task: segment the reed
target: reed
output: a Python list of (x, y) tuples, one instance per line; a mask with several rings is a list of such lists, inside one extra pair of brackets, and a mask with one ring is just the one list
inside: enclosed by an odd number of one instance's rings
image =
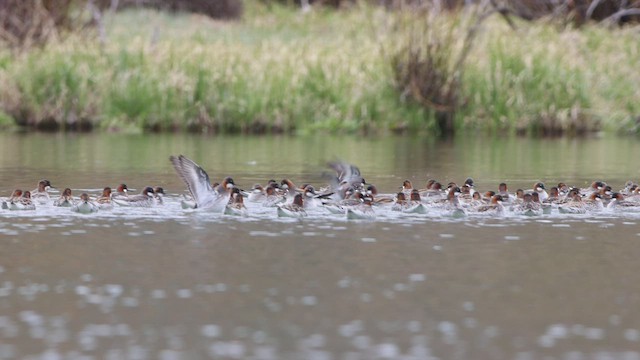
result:
[[(267, 12), (261, 4), (248, 4), (243, 22), (222, 22), (195, 15), (171, 15), (150, 10), (125, 11), (106, 19), (106, 41), (101, 42), (82, 33), (28, 52), (14, 53), (0, 48), (0, 111), (14, 119), (18, 125), (46, 129), (100, 129), (112, 131), (185, 131), (243, 133), (292, 132), (437, 132), (436, 114), (399, 91), (388, 49), (412, 36), (403, 30), (389, 31), (398, 14), (367, 7), (344, 11), (317, 9), (304, 15), (292, 9), (272, 5)], [(631, 28), (611, 29), (595, 26), (559, 31), (551, 23), (519, 23), (517, 31), (510, 29), (497, 17), (488, 19), (483, 30), (476, 36), (461, 74), (453, 124), (456, 130), (479, 129), (491, 132), (574, 133), (603, 129), (614, 131), (638, 131), (640, 76), (634, 65), (640, 62), (640, 43), (634, 40), (638, 31)], [(448, 31), (444, 21), (429, 31)]]

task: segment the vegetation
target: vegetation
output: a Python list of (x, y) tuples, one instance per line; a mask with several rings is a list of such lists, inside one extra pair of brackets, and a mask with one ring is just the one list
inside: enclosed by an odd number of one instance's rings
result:
[[(405, 60), (397, 51), (414, 39), (415, 30), (400, 13), (365, 6), (341, 11), (317, 8), (307, 13), (287, 7), (246, 2), (242, 22), (222, 22), (198, 15), (172, 14), (150, 10), (128, 10), (104, 17), (104, 39), (83, 32), (27, 51), (13, 51), (8, 47), (0, 48), (0, 119), (13, 118), (18, 125), (47, 129), (102, 129), (114, 131), (294, 132), (413, 132), (436, 133), (443, 128), (438, 122), (438, 112), (404, 92), (398, 69)], [(635, 68), (640, 59), (637, 28), (608, 28), (598, 25), (561, 29), (553, 22), (517, 22), (515, 30), (497, 15), (485, 19), (459, 65), (460, 69), (444, 73), (443, 84), (456, 84), (455, 100), (441, 109), (456, 109), (449, 118), (453, 129), (546, 134), (579, 133), (603, 128), (612, 131), (639, 131), (640, 119), (640, 75)], [(428, 29), (434, 38), (447, 40), (435, 54), (450, 62), (464, 47), (465, 22), (455, 13), (436, 22)]]

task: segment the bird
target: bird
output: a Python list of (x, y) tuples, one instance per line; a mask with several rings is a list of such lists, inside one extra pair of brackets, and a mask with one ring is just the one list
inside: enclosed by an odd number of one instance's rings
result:
[(112, 201), (116, 204), (120, 206), (137, 207), (151, 207), (156, 204), (155, 195), (153, 188), (146, 186), (140, 194), (131, 196), (113, 198)]
[(489, 204), (481, 204), (473, 208), (471, 211), (478, 214), (490, 215), (502, 215), (504, 212), (503, 200), (502, 195), (496, 194), (491, 197)]
[(99, 209), (104, 210), (108, 209), (112, 209), (113, 207), (112, 198), (111, 200), (112, 189), (109, 187), (105, 187), (103, 190), (102, 195), (98, 197), (95, 201)]
[(165, 193), (163, 188), (159, 186), (156, 186), (154, 189), (154, 198), (157, 205), (162, 205), (164, 200), (163, 199)]
[(90, 201), (89, 195), (86, 193), (82, 193), (80, 196), (80, 200), (74, 205), (71, 207), (71, 211), (83, 214), (88, 214), (97, 212), (100, 208), (95, 203)]
[(292, 203), (282, 204), (282, 203), (277, 205), (277, 217), (288, 217), (299, 218), (306, 217), (307, 213), (304, 208), (303, 194), (297, 193), (294, 198)]
[[(170, 156), (170, 160), (176, 172), (186, 185), (188, 190), (192, 197), (195, 203), (195, 207), (201, 209), (208, 209), (215, 212), (223, 212), (231, 195), (226, 186), (234, 183), (225, 179), (225, 185), (221, 184), (215, 188), (212, 185), (209, 176), (206, 171), (192, 160), (182, 155), (177, 156)], [(221, 186), (225, 189), (220, 190)]]
[(48, 192), (52, 187), (50, 181), (45, 179), (39, 181), (37, 188), (31, 191), (31, 199), (36, 202), (42, 205), (48, 204), (50, 200), (50, 195)]
[(376, 214), (372, 207), (372, 198), (367, 195), (362, 197), (361, 202), (359, 205), (347, 208), (346, 215), (347, 219), (354, 220), (372, 220), (376, 218)]
[(70, 188), (65, 188), (63, 192), (60, 196), (59, 198), (54, 201), (53, 205), (59, 207), (69, 207), (73, 206), (75, 202)]
[(332, 176), (328, 176), (331, 187), (331, 194), (334, 200), (340, 200), (345, 199), (347, 190), (351, 189), (360, 191), (365, 189), (364, 188), (365, 181), (358, 167), (354, 165), (341, 161), (328, 162), (329, 167), (334, 170), (336, 174)]
[(31, 198), (31, 193), (28, 191), (24, 191), (21, 197), (13, 199), (9, 205), (9, 210), (34, 210), (37, 208), (36, 207)]
[(224, 213), (225, 215), (242, 216), (248, 216), (248, 211), (244, 204), (243, 198), (244, 198), (239, 188), (234, 187), (231, 192), (231, 196), (228, 203), (225, 208)]
[(15, 202), (16, 201), (22, 196), (23, 192), (21, 189), (15, 189), (10, 197), (2, 201), (2, 206), (1, 204), (2, 209), (8, 210), (11, 203)]

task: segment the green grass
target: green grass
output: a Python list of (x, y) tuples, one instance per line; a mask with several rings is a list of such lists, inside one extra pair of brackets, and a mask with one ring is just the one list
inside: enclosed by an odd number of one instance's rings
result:
[[(436, 133), (433, 111), (422, 107), (397, 91), (387, 49), (409, 35), (401, 29), (391, 32), (387, 27), (393, 14), (370, 8), (337, 11), (318, 9), (304, 15), (292, 9), (276, 6), (268, 8), (249, 2), (243, 21), (222, 22), (195, 15), (171, 15), (148, 10), (122, 12), (107, 20), (107, 42), (103, 45), (93, 36), (76, 36), (44, 48), (13, 55), (0, 47), (0, 108), (4, 123), (9, 115), (20, 125), (75, 129), (79, 123), (110, 131), (171, 131), (178, 130), (220, 132), (367, 132), (414, 131)], [(640, 114), (640, 73), (636, 68), (640, 60), (640, 44), (637, 40), (637, 29), (611, 29), (595, 26), (559, 31), (552, 23), (519, 23), (516, 33), (495, 16), (487, 21), (464, 65), (462, 84), (462, 105), (455, 113), (456, 128), (460, 130), (481, 130), (491, 132), (578, 132), (597, 129), (610, 131), (639, 132), (637, 119)]]

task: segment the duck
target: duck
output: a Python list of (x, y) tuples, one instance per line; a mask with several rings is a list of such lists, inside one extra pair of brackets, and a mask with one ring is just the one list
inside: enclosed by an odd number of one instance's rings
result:
[(409, 203), (406, 198), (405, 192), (401, 191), (396, 194), (396, 198), (391, 210), (394, 211), (402, 212), (403, 211), (408, 207)]
[(281, 203), (277, 205), (277, 217), (282, 217), (301, 218), (307, 216), (307, 213), (304, 208), (303, 194), (297, 193), (294, 197), (292, 203), (285, 204)]
[(37, 188), (30, 192), (32, 201), (39, 203), (41, 205), (47, 205), (50, 201), (50, 194), (47, 192), (52, 188), (53, 188), (49, 180), (44, 179), (39, 181)]
[(23, 191), (20, 189), (15, 189), (10, 197), (3, 200), (1, 205), (2, 209), (8, 210), (11, 203), (15, 202), (16, 201), (20, 198), (22, 197)]
[(262, 203), (263, 207), (275, 207), (281, 204), (286, 202), (286, 197), (277, 193), (278, 184), (269, 184), (265, 190), (265, 197)]
[(409, 195), (413, 189), (413, 186), (411, 181), (407, 179), (405, 180), (404, 180), (402, 185), (401, 187), (401, 191), (405, 193), (407, 195)]
[(346, 209), (346, 215), (347, 219), (354, 220), (372, 220), (376, 218), (376, 214), (372, 207), (372, 201), (373, 199), (369, 196), (363, 196), (360, 204)]
[(113, 204), (111, 200), (111, 197), (112, 191), (111, 187), (105, 187), (103, 190), (102, 195), (98, 197), (95, 201), (95, 202), (99, 209), (104, 210), (111, 209), (113, 208)]
[(70, 188), (65, 188), (63, 192), (60, 196), (59, 198), (54, 201), (53, 205), (59, 207), (71, 207), (74, 205), (75, 201), (72, 195), (72, 192)]
[(422, 200), (428, 202), (434, 200), (441, 199), (446, 196), (446, 192), (444, 191), (441, 183), (433, 179), (429, 179), (427, 183), (427, 187), (424, 189), (420, 189), (419, 192)]
[(503, 200), (502, 196), (498, 194), (494, 194), (491, 198), (489, 204), (481, 204), (471, 209), (470, 211), (477, 214), (492, 215), (502, 215), (504, 212)]
[(510, 203), (512, 200), (513, 196), (509, 193), (507, 183), (503, 182), (498, 185), (498, 190), (497, 194), (499, 194), (502, 198), (503, 203)]
[(170, 160), (176, 172), (185, 184), (195, 203), (195, 208), (204, 209), (222, 213), (226, 207), (231, 195), (229, 186), (233, 187), (233, 180), (226, 177), (222, 184), (214, 188), (206, 171), (192, 160), (182, 155), (178, 156), (170, 156)]
[(156, 202), (157, 205), (163, 205), (165, 193), (163, 188), (159, 186), (157, 186), (153, 189), (154, 191), (154, 198)]
[(80, 196), (80, 200), (74, 205), (71, 207), (71, 211), (83, 214), (89, 214), (93, 213), (98, 212), (99, 208), (98, 205), (91, 201), (87, 193), (82, 193)]
[(122, 197), (116, 197), (112, 199), (113, 203), (114, 203), (120, 206), (133, 207), (151, 207), (156, 204), (155, 195), (154, 189), (148, 186), (143, 189), (141, 193), (137, 195)]
[(567, 184), (563, 182), (559, 182), (557, 185), (557, 188), (559, 193), (559, 197), (566, 197), (571, 189)]
[(459, 198), (461, 191), (461, 189), (453, 183), (453, 187), (451, 185), (447, 194), (447, 198), (439, 201), (435, 201), (431, 203), (431, 207), (435, 209), (441, 210), (445, 216), (453, 217), (457, 218), (466, 216), (466, 212), (460, 203)]
[(638, 184), (631, 180), (628, 180), (625, 184), (624, 188), (619, 191), (618, 193), (623, 194), (621, 195), (627, 196), (631, 194), (638, 188)]
[(13, 199), (8, 206), (10, 210), (35, 210), (36, 206), (32, 200), (30, 191), (24, 191), (21, 197)]
[(346, 198), (346, 193), (348, 189), (362, 191), (366, 182), (357, 166), (341, 161), (334, 161), (327, 164), (330, 168), (334, 170), (336, 174), (332, 176), (328, 175), (331, 189), (330, 193), (325, 194), (331, 196), (333, 200), (341, 200)]
[[(543, 212), (543, 214), (550, 214), (552, 209), (552, 205), (545, 202), (540, 201), (540, 197), (539, 193), (535, 192), (534, 192), (532, 193), (531, 194), (533, 203), (538, 204), (540, 204), (539, 205)], [(547, 200), (549, 199), (548, 197)]]
[(572, 189), (569, 193), (566, 201), (558, 205), (558, 211), (562, 214), (586, 214), (587, 209), (579, 193), (579, 189)]
[(607, 184), (602, 181), (596, 181), (598, 180), (594, 181), (593, 181), (589, 187), (580, 189), (580, 194), (584, 197), (589, 197), (592, 193), (597, 192), (599, 193)]
[(365, 195), (361, 192), (350, 188), (345, 191), (346, 197), (342, 200), (326, 202), (323, 203), (325, 209), (329, 212), (333, 214), (337, 214), (344, 215), (346, 211), (350, 208), (355, 207), (361, 204)]
[(128, 196), (128, 192), (129, 190), (126, 184), (122, 183), (116, 187), (116, 191), (111, 193), (111, 197), (112, 199), (118, 197), (124, 197)]
[(426, 206), (422, 202), (419, 190), (414, 189), (411, 191), (410, 198), (408, 204), (408, 208), (403, 211), (407, 213), (418, 214), (426, 214), (427, 210)]
[(595, 212), (600, 211), (604, 209), (604, 204), (602, 199), (602, 195), (598, 192), (594, 192), (589, 195), (589, 196), (584, 202), (587, 211), (591, 212)]
[(290, 179), (286, 178), (282, 180), (281, 180), (279, 189), (281, 192), (281, 194), (286, 196), (287, 198), (292, 200), (295, 194), (303, 191), (303, 188), (298, 188)]
[(635, 201), (627, 199), (622, 192), (617, 192), (612, 194), (612, 198), (610, 202), (606, 206), (607, 209), (616, 210), (626, 210), (624, 211), (633, 210), (640, 210), (640, 201)]
[(538, 193), (527, 193), (523, 195), (522, 202), (517, 204), (512, 207), (512, 212), (518, 215), (533, 216), (538, 216), (543, 214), (544, 212), (541, 205), (539, 201), (534, 201), (534, 196), (532, 195)]
[(548, 198), (548, 194), (545, 187), (544, 183), (540, 182), (538, 182), (534, 184), (533, 191), (538, 193), (539, 198), (541, 202), (543, 202)]
[(261, 184), (257, 183), (255, 184), (254, 184), (250, 192), (246, 195), (247, 199), (247, 201), (255, 203), (263, 202), (266, 198), (266, 194), (265, 190)]
[(317, 193), (316, 195), (315, 188), (311, 185), (306, 185), (305, 184), (303, 193), (304, 197), (304, 208), (308, 210), (318, 208), (322, 206), (323, 205), (320, 199), (317, 198)]
[(231, 196), (228, 203), (225, 208), (224, 215), (242, 216), (244, 217), (248, 216), (248, 211), (244, 204), (244, 197), (239, 188), (234, 187), (231, 192)]
[(373, 205), (382, 205), (393, 204), (395, 201), (394, 197), (389, 194), (384, 194), (380, 195), (377, 188), (374, 184), (367, 184), (366, 189), (364, 193), (372, 197), (373, 201)]

